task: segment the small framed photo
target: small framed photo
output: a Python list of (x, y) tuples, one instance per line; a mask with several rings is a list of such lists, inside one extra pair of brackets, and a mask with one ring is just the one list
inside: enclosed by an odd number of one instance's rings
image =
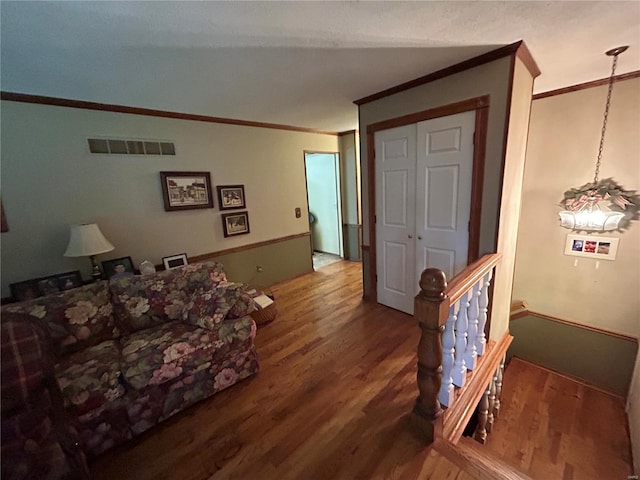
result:
[(48, 295), (54, 294), (66, 290), (82, 286), (82, 279), (79, 271), (71, 271), (60, 274), (57, 274), (16, 283), (10, 285), (12, 296), (16, 301), (22, 301)]
[(218, 200), (219, 200), (220, 210), (226, 210), (246, 208), (244, 189), (244, 185), (231, 185), (229, 186), (217, 186)]
[(165, 257), (161, 258), (165, 269), (168, 270), (180, 267), (188, 264), (188, 259), (186, 253), (179, 254)]
[(133, 264), (131, 257), (128, 256), (120, 258), (108, 260), (102, 262), (103, 274), (106, 279), (113, 280), (135, 275)]
[(10, 290), (13, 298), (17, 301), (23, 301), (40, 297), (41, 296), (40, 289), (38, 283), (41, 279), (33, 279), (29, 280), (10, 284)]
[(223, 231), (224, 237), (228, 237), (250, 233), (249, 221), (248, 218), (248, 212), (241, 212), (226, 214), (222, 214)]
[(56, 275), (57, 282), (59, 287), (60, 291), (68, 290), (74, 288), (80, 287), (83, 284), (81, 275), (79, 271), (73, 271)]
[(207, 208), (213, 208), (214, 206), (212, 194), (210, 172), (160, 172), (163, 197), (165, 211), (174, 211)]
[(568, 234), (565, 246), (565, 255), (579, 256), (596, 259), (615, 260), (619, 241), (619, 238)]

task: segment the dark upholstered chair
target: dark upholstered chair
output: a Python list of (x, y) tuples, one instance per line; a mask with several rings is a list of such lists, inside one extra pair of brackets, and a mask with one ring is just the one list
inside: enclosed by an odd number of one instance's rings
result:
[(39, 319), (29, 315), (14, 313), (3, 313), (0, 320), (1, 342), (1, 405), (1, 479), (6, 480), (21, 480), (88, 479), (89, 475), (85, 457), (79, 446), (77, 436), (64, 411), (62, 396), (54, 375), (54, 359), (51, 340), (46, 328)]

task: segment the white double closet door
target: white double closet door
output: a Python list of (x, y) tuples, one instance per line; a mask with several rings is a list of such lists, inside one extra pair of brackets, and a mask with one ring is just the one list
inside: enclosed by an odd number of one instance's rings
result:
[(413, 315), (414, 296), (418, 293), (420, 275), (424, 269), (433, 267), (441, 269), (449, 280), (467, 266), (471, 193), (473, 166), (473, 141), (475, 126), (475, 110), (391, 129), (375, 132), (377, 292), (378, 302)]

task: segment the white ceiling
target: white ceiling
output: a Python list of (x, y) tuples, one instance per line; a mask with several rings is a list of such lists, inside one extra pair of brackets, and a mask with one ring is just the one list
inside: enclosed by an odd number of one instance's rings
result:
[(419, 2), (274, 2), (172, 2), (22, 2), (1, 1), (1, 90), (116, 104), (339, 131), (357, 128), (357, 108), (352, 101), (521, 39), (525, 41), (543, 73), (535, 82), (536, 93), (609, 76), (611, 61), (603, 52), (618, 45), (631, 45), (629, 51), (619, 57), (618, 74), (640, 69), (640, 1), (486, 2), (423, 1)]

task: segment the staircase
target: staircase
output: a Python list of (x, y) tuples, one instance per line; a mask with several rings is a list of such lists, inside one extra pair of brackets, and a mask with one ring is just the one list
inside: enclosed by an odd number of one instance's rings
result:
[[(419, 394), (412, 412), (412, 422), (421, 437), (438, 453), (473, 477), (479, 479), (578, 479), (625, 478), (633, 475), (623, 399), (592, 388), (518, 359), (513, 359), (509, 372), (516, 389), (509, 389), (507, 408), (509, 422), (503, 427), (496, 424), (504, 411), (502, 398), (506, 351), (513, 338), (506, 332), (496, 341), (488, 340), (490, 329), (489, 291), (494, 269), (500, 260), (500, 254), (490, 254), (471, 265), (448, 284), (441, 270), (428, 269), (423, 272), (420, 283), (421, 290), (415, 299), (415, 316), (422, 332), (418, 347), (418, 370), (417, 379)], [(462, 437), (474, 413), (476, 426), (469, 437)], [(492, 443), (490, 435), (496, 428), (499, 432), (496, 441)]]
[[(415, 316), (422, 332), (418, 347), (418, 367), (417, 380), (419, 392), (412, 414), (413, 423), (422, 437), (440, 453), (478, 478), (497, 479), (522, 479), (528, 477), (502, 462), (478, 450), (478, 446), (485, 443), (500, 413), (502, 383), (506, 351), (512, 340), (507, 331), (498, 342), (488, 340), (485, 331), (490, 331), (489, 312), (489, 291), (494, 269), (502, 257), (498, 254), (489, 254), (469, 266), (447, 285), (444, 273), (437, 269), (426, 269), (422, 274), (420, 282), (421, 291), (415, 298)], [(477, 426), (473, 435), (475, 440), (461, 439), (465, 428), (477, 410)]]

